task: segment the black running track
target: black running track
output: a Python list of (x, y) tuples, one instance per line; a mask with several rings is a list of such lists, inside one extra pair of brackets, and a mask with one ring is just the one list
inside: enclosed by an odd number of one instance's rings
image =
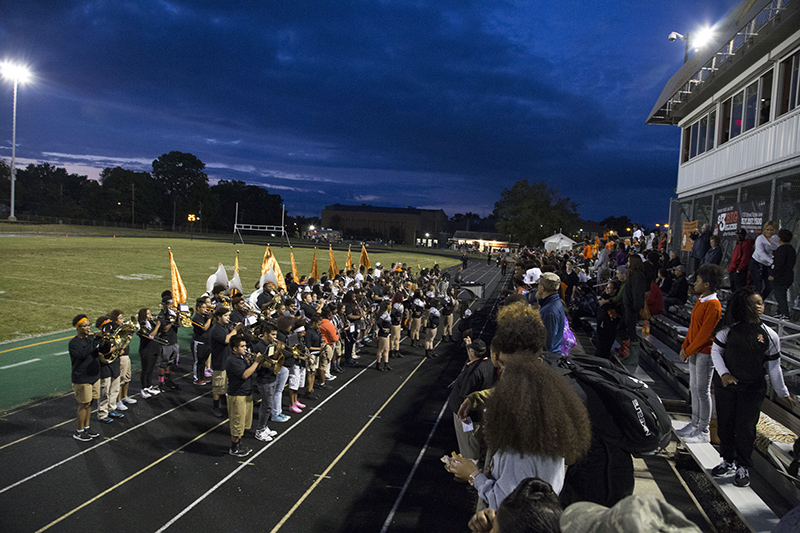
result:
[[(211, 415), (210, 388), (193, 386), (185, 375), (179, 382), (180, 390), (141, 400), (126, 412), (126, 417), (109, 425), (98, 424), (93, 412), (92, 424), (103, 436), (86, 443), (73, 440), (75, 400), (69, 395), (1, 415), (0, 427), (0, 532), (46, 531), (144, 532), (163, 531), (275, 531), (294, 532), (465, 531), (476, 501), (475, 492), (445, 472), (439, 458), (457, 449), (451, 413), (445, 408), (449, 384), (457, 377), (467, 357), (458, 343), (443, 343), (437, 347), (438, 359), (424, 359), (424, 348), (410, 348), (406, 338), (401, 346), (406, 358), (390, 360), (391, 372), (379, 372), (371, 367), (349, 368), (299, 414), (286, 423), (269, 423), (279, 434), (270, 444), (256, 441), (250, 429), (243, 439), (255, 452), (240, 460), (227, 454), (230, 441), (228, 422)], [(486, 283), (485, 299), (472, 301), (474, 330), (488, 343), (494, 330), (491, 311), (503, 280), (499, 268), (474, 261), (465, 272), (468, 280)], [(373, 362), (374, 344), (360, 351), (362, 364)]]

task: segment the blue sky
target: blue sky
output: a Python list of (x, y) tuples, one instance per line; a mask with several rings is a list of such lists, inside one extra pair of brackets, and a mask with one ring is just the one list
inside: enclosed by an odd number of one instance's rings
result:
[[(205, 163), (210, 180), (237, 179), (264, 186), (284, 198), (290, 215), (318, 215), (323, 206), (335, 203), (442, 208), (450, 215), (460, 212), (490, 213), (503, 188), (522, 178), (549, 183), (578, 204), (578, 211), (586, 220), (625, 215), (646, 224), (665, 221), (677, 176), (679, 132), (677, 127), (645, 126), (645, 120), (667, 80), (683, 63), (683, 44), (666, 39), (671, 30), (684, 33), (718, 21), (740, 2), (736, 0), (579, 1), (569, 2), (433, 0), (405, 1), (228, 2), (143, 0), (31, 1), (6, 6), (0, 22), (0, 58), (25, 62), (35, 71), (36, 82), (19, 88), (17, 158), (21, 164), (46, 161), (95, 178), (106, 165), (150, 171), (152, 159), (173, 150), (193, 153)], [(10, 160), (12, 85), (0, 83), (0, 156)]]

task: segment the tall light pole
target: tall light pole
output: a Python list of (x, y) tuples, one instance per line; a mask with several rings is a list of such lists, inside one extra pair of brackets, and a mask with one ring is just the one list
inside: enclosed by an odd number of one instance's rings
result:
[(12, 221), (16, 221), (15, 212), (15, 184), (16, 170), (15, 161), (16, 139), (16, 115), (18, 87), (19, 83), (23, 83), (29, 80), (30, 76), (30, 72), (26, 67), (8, 62), (3, 62), (0, 66), (4, 78), (13, 82), (14, 86), (13, 93), (12, 143), (11, 174), (11, 188), (10, 215), (8, 220)]

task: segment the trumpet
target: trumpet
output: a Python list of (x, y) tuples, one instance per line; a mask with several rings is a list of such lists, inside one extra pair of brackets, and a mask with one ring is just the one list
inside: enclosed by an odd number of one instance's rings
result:
[(103, 354), (99, 356), (99, 360), (105, 364), (113, 363), (118, 357), (130, 341), (133, 335), (141, 329), (134, 316), (130, 319), (123, 322), (120, 326), (116, 328), (108, 334), (101, 335), (104, 346), (109, 349), (109, 353)]

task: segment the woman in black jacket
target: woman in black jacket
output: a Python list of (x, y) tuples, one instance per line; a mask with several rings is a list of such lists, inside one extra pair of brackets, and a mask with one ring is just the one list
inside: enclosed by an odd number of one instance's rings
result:
[(640, 316), (640, 311), (644, 308), (647, 289), (645, 280), (643, 260), (637, 254), (631, 254), (628, 258), (628, 269), (627, 280), (623, 289), (624, 323), (624, 333), (629, 341), (629, 355), (624, 361), (625, 365), (635, 368), (638, 364), (640, 345), (640, 340), (636, 330)]

